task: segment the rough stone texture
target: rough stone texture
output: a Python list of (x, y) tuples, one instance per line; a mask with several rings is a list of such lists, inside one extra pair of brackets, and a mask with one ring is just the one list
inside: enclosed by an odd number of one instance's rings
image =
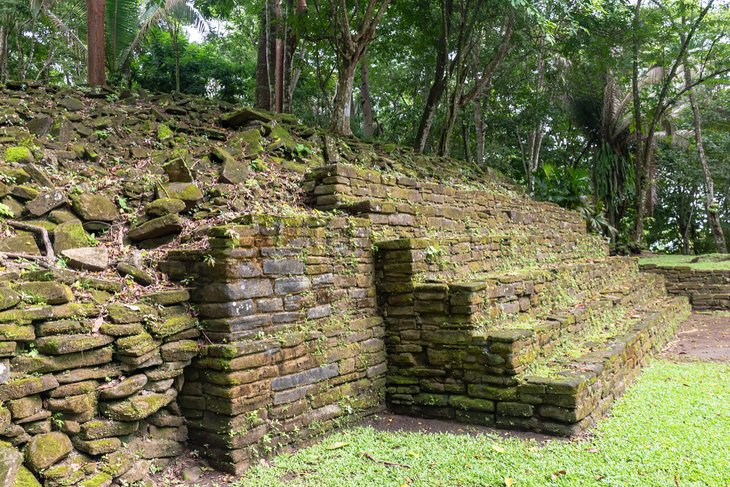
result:
[(85, 221), (90, 221), (113, 222), (119, 218), (119, 212), (115, 204), (108, 198), (102, 195), (85, 193), (71, 196), (73, 211)]
[(699, 310), (730, 310), (730, 270), (710, 270), (694, 269), (688, 266), (657, 266), (653, 264), (641, 265), (643, 271), (660, 274), (665, 278), (667, 292), (672, 295), (683, 296), (688, 296), (693, 308)]
[[(179, 401), (187, 417), (190, 438), (196, 445), (209, 444), (205, 454), (217, 467), (234, 473), (262, 454), (266, 435), (278, 422), (285, 422), (287, 430), (299, 429), (303, 432), (285, 441), (295, 443), (316, 433), (312, 425), (328, 430), (334, 426), (337, 419), (348, 413), (340, 401), (345, 400), (354, 415), (364, 415), (377, 411), (382, 403), (379, 398), (384, 385), (385, 360), (382, 337), (382, 319), (377, 316), (373, 291), (373, 264), (367, 223), (361, 220), (297, 218), (278, 220), (274, 226), (254, 217), (246, 220), (244, 225), (215, 228), (209, 232), (213, 256), (218, 264), (210, 267), (203, 262), (199, 252), (179, 251), (171, 253), (161, 267), (173, 276), (194, 273), (200, 276), (190, 295), (198, 304), (206, 337), (218, 343), (204, 348), (185, 373), (185, 384)], [(171, 360), (191, 360), (194, 347), (178, 342), (175, 346), (161, 345), (162, 356)], [(240, 428), (242, 433), (227, 442), (219, 436), (222, 432)], [(149, 323), (151, 333), (162, 336), (169, 325)], [(342, 248), (342, 256), (331, 255), (327, 248)], [(327, 312), (332, 308), (341, 309), (346, 316), (337, 316)], [(346, 227), (356, 234), (356, 238), (347, 237)], [(268, 338), (278, 332), (281, 339)], [(285, 258), (270, 258), (274, 255), (290, 256)]]
[(100, 272), (106, 270), (110, 265), (108, 252), (105, 248), (87, 247), (62, 250), (61, 255), (68, 260), (68, 266), (72, 269), (92, 271)]
[(54, 230), (54, 242), (53, 244), (55, 253), (59, 254), (64, 250), (75, 248), (87, 247), (89, 244), (89, 238), (80, 222), (66, 222), (58, 225)]
[(73, 447), (69, 438), (65, 434), (58, 432), (37, 435), (32, 438), (25, 450), (25, 462), (31, 470), (38, 472), (49, 467), (62, 459), (72, 451)]
[(152, 219), (129, 231), (127, 235), (131, 240), (138, 241), (161, 237), (172, 234), (179, 233), (182, 229), (182, 222), (180, 218), (177, 214), (169, 214), (164, 216)]
[(35, 216), (40, 216), (45, 214), (56, 208), (57, 208), (69, 202), (64, 192), (57, 190), (51, 190), (40, 194), (32, 200), (27, 203), (26, 208), (29, 213)]

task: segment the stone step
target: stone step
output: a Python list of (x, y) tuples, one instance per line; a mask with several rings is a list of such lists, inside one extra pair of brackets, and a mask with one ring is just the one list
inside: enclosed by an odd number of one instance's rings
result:
[[(690, 310), (686, 298), (654, 298), (649, 301), (635, 307), (624, 308), (607, 322), (605, 329), (598, 323), (584, 329), (584, 334), (570, 335), (571, 341), (565, 341), (564, 348), (553, 348), (551, 353), (541, 357), (529, 351), (529, 333), (525, 330), (506, 330), (495, 334), (485, 357), (483, 343), (465, 343), (434, 347), (432, 342), (423, 341), (428, 362), (401, 367), (391, 362), (387, 391), (388, 404), (393, 411), (427, 417), (449, 418), (465, 422), (570, 435), (584, 430), (603, 414), (637, 374), (651, 352), (659, 350), (673, 335), (679, 323), (685, 319)], [(508, 362), (520, 354), (534, 365), (520, 369), (512, 364), (511, 375), (506, 373)], [(596, 310), (608, 309), (621, 301), (607, 298)], [(582, 315), (586, 320), (593, 311)], [(622, 316), (626, 319), (619, 324), (618, 319)]]

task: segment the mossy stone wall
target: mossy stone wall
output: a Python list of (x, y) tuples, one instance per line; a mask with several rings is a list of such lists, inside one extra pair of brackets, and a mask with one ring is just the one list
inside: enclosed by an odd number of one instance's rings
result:
[(687, 296), (695, 309), (702, 310), (730, 310), (730, 270), (714, 270), (694, 269), (689, 266), (658, 266), (654, 264), (642, 264), (640, 268), (644, 271), (659, 274), (665, 277), (667, 292), (673, 295)]
[(201, 347), (201, 355), (187, 371), (180, 402), (187, 419), (192, 444), (199, 446), (214, 467), (237, 474), (258, 459), (293, 447), (358, 417), (375, 412), (383, 407), (386, 365), (383, 322), (376, 309), (372, 245), (368, 220), (349, 218), (285, 218), (249, 217), (239, 224), (213, 228), (209, 233), (211, 249), (204, 251), (175, 251), (162, 266), (175, 279), (194, 277), (192, 299), (200, 316), (202, 333), (209, 342)]

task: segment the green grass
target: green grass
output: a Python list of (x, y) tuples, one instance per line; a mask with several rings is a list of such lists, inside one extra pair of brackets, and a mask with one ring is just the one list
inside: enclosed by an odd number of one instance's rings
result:
[(270, 465), (259, 465), (251, 469), (246, 476), (234, 482), (233, 486), (487, 486), (726, 486), (730, 484), (730, 365), (714, 363), (676, 363), (658, 361), (644, 371), (637, 382), (615, 406), (610, 416), (599, 423), (591, 438), (578, 441), (552, 440), (543, 444), (533, 440), (505, 439), (489, 435), (469, 435), (378, 432), (369, 427), (360, 427), (334, 434), (316, 445), (291, 455), (278, 456)]
[[(655, 264), (662, 267), (683, 266), (688, 266), (694, 269), (703, 270), (730, 270), (730, 254), (706, 254), (701, 256), (691, 255), (663, 255), (641, 258), (639, 264)], [(699, 259), (699, 262), (690, 262), (695, 259)]]

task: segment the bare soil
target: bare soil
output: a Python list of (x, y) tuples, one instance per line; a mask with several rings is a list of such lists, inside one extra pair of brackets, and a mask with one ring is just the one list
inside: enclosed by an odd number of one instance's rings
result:
[(693, 313), (690, 317), (680, 328), (675, 339), (670, 342), (662, 354), (662, 357), (672, 360), (683, 361), (692, 361), (696, 360), (707, 361), (730, 361), (730, 312), (703, 312), (701, 313)]

